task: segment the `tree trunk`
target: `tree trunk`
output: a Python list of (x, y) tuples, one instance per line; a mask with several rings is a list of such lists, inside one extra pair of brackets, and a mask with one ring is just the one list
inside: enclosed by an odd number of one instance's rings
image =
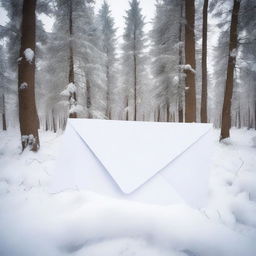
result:
[(202, 82), (201, 101), (201, 122), (203, 123), (207, 123), (208, 120), (207, 115), (207, 37), (208, 17), (208, 0), (204, 0), (203, 13), (203, 25), (202, 48)]
[(87, 103), (86, 101), (88, 113), (88, 118), (92, 118), (91, 111), (90, 113), (91, 105), (91, 89), (90, 82), (87, 78), (86, 81), (86, 97)]
[[(178, 112), (179, 122), (183, 122), (183, 87), (182, 83), (181, 70), (179, 72), (179, 86), (180, 90), (178, 98)], [(180, 68), (183, 63), (183, 55), (181, 41), (182, 43), (182, 32), (183, 24), (184, 23), (180, 22), (179, 27), (179, 44), (180, 42), (179, 49), (179, 64)], [(181, 2), (180, 7), (180, 17), (183, 18), (183, 2)]]
[(185, 3), (185, 14), (186, 18), (185, 35), (185, 64), (187, 65), (189, 64), (193, 70), (187, 69), (185, 69), (186, 78), (185, 81), (186, 88), (185, 93), (185, 121), (188, 122), (196, 122), (196, 101), (195, 78), (195, 73), (192, 71), (195, 70), (195, 34), (194, 30), (195, 16), (195, 5), (194, 0), (186, 0)]
[(134, 121), (138, 120), (137, 119), (137, 66), (135, 52), (134, 54)]
[(137, 67), (136, 50), (136, 31), (134, 27), (134, 39), (133, 37), (134, 43), (133, 55), (134, 67), (134, 121), (138, 120), (137, 119)]
[[(110, 92), (111, 92), (110, 87), (109, 77), (110, 77), (109, 67), (107, 63), (106, 72), (107, 85), (106, 100), (106, 117), (109, 119), (111, 119), (111, 112), (110, 114), (111, 110), (110, 105), (111, 101)], [(107, 55), (108, 57), (108, 53), (107, 51)]]
[[(75, 85), (74, 72), (74, 66), (73, 49), (73, 41), (72, 43), (73, 37), (73, 23), (72, 14), (73, 10), (72, 5), (72, 0), (70, 0), (69, 19), (69, 34), (70, 38), (69, 47), (69, 84), (71, 84), (71, 83)], [(77, 101), (76, 92), (72, 92), (74, 93), (70, 93), (69, 101), (70, 103), (70, 107), (77, 104)], [(77, 113), (75, 112), (73, 112), (69, 114), (69, 118), (77, 118)]]
[(35, 49), (36, 16), (35, 14), (36, 6), (36, 0), (24, 0), (22, 14), (21, 35), (20, 60), (18, 66), (18, 87), (19, 109), (19, 116), (22, 147), (23, 151), (29, 144), (32, 151), (37, 151), (40, 145), (39, 140), (38, 130), (39, 126), (39, 121), (36, 108), (35, 97), (35, 59), (34, 55)]
[(6, 118), (5, 103), (5, 96), (3, 93), (2, 97), (3, 101), (3, 106), (2, 121), (2, 125), (4, 126), (2, 126), (4, 131), (8, 130), (7, 129)]
[(52, 109), (52, 116), (53, 130), (55, 134), (57, 132), (56, 121), (54, 116), (54, 112)]
[(229, 49), (229, 53), (227, 70), (227, 74), (225, 91), (223, 107), (222, 112), (222, 119), (221, 130), (220, 141), (226, 138), (230, 137), (231, 119), (231, 105), (233, 90), (234, 70), (236, 62), (236, 57), (235, 53), (237, 46), (237, 35), (238, 17), (240, 6), (240, 0), (234, 0), (234, 3), (232, 12), (231, 23), (230, 32)]

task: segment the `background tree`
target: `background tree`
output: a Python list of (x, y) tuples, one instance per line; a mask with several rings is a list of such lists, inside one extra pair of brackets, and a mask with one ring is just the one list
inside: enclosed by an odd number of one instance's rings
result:
[(196, 122), (196, 97), (195, 74), (195, 69), (196, 65), (195, 58), (195, 34), (194, 30), (195, 20), (195, 0), (185, 0), (185, 16), (186, 20), (185, 31), (185, 67), (184, 71), (186, 75), (185, 82), (185, 122)]
[(231, 120), (231, 103), (233, 91), (234, 75), (234, 71), (236, 62), (237, 46), (237, 41), (238, 37), (237, 32), (238, 22), (238, 18), (240, 6), (240, 0), (234, 0), (234, 3), (232, 12), (231, 23), (230, 32), (229, 49), (229, 53), (227, 71), (226, 85), (225, 90), (223, 107), (222, 112), (222, 118), (221, 131), (220, 140), (222, 140), (229, 137), (230, 136)]
[(208, 120), (207, 115), (207, 68), (207, 42), (208, 22), (208, 0), (204, 0), (203, 11), (203, 22), (202, 41), (202, 82), (201, 101), (201, 112), (200, 110), (201, 122), (203, 123), (207, 123)]
[(22, 145), (23, 151), (29, 144), (32, 151), (37, 151), (40, 145), (39, 140), (38, 130), (39, 126), (39, 120), (37, 114), (35, 99), (35, 57), (36, 31), (36, 0), (24, 0), (23, 5), (22, 13), (21, 32), (21, 39), (20, 52), (18, 66), (18, 84), (19, 106), (19, 114), (21, 137), (22, 141)]
[(108, 119), (111, 119), (112, 115), (112, 110), (114, 98), (113, 94), (116, 87), (116, 60), (117, 62), (116, 55), (116, 30), (114, 26), (114, 20), (111, 14), (110, 8), (106, 1), (104, 2), (100, 10), (99, 9), (98, 19), (100, 30), (99, 28), (102, 41), (102, 50), (106, 57), (105, 67), (106, 79), (106, 114), (105, 114)]
[(141, 90), (142, 89), (145, 76), (145, 64), (146, 62), (144, 50), (145, 50), (145, 36), (143, 31), (144, 23), (144, 18), (141, 13), (141, 9), (137, 0), (132, 0), (130, 3), (130, 8), (127, 12), (125, 19), (125, 31), (123, 37), (124, 42), (122, 46), (122, 65), (124, 78), (123, 81), (126, 91), (126, 95), (125, 95), (129, 120), (138, 120), (138, 113), (140, 106), (139, 101), (140, 103), (142, 97)]
[(153, 58), (152, 65), (152, 71), (154, 79), (153, 92), (156, 108), (156, 120), (163, 121), (173, 121), (177, 119), (179, 109), (182, 109), (183, 102), (182, 101), (182, 97), (184, 90), (183, 82), (184, 78), (182, 61), (183, 63), (182, 48), (182, 16), (183, 3), (179, 1), (163, 0), (165, 1), (158, 2), (156, 6), (156, 13), (151, 34), (152, 48), (151, 53)]

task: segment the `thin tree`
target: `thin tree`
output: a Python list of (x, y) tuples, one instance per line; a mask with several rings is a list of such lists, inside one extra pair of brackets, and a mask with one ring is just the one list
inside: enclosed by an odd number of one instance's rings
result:
[(5, 102), (5, 96), (3, 93), (2, 98), (2, 127), (5, 132), (7, 130), (6, 117)]
[(138, 104), (141, 99), (141, 93), (142, 83), (145, 79), (145, 66), (146, 62), (144, 50), (145, 44), (145, 37), (143, 29), (144, 27), (144, 18), (141, 12), (138, 0), (132, 0), (130, 3), (130, 7), (125, 18), (126, 25), (125, 30), (123, 37), (124, 42), (122, 47), (123, 53), (122, 59), (124, 78), (124, 83), (127, 89), (127, 99), (128, 105), (127, 107), (129, 120), (138, 120), (138, 115), (140, 104)]
[[(179, 76), (179, 88), (180, 90), (178, 98), (178, 118), (179, 122), (183, 122), (183, 114), (184, 116), (183, 107), (183, 102), (184, 98), (183, 93), (184, 82), (182, 78), (182, 74), (180, 69)], [(179, 27), (179, 66), (181, 67), (183, 63), (183, 54), (182, 35), (184, 34), (183, 30), (183, 24), (180, 20)], [(180, 17), (181, 21), (183, 17), (183, 8), (184, 4), (185, 3), (181, 2), (180, 7)]]
[(207, 40), (208, 20), (208, 0), (204, 0), (203, 13), (203, 22), (202, 41), (202, 81), (201, 100), (201, 112), (200, 110), (201, 118), (201, 122), (203, 123), (207, 123), (208, 118), (207, 115), (207, 86), (208, 88), (207, 81)]
[[(73, 47), (72, 41), (73, 33), (73, 16), (72, 18), (73, 11), (72, 4), (72, 0), (70, 0), (69, 3), (70, 7), (69, 8), (69, 34), (70, 38), (69, 43), (69, 73), (68, 77), (69, 81), (69, 85), (70, 85), (74, 88), (75, 83), (74, 66)], [(71, 107), (77, 104), (76, 93), (76, 91), (71, 89), (69, 98), (70, 106)], [(70, 118), (77, 118), (77, 114), (75, 111), (71, 111), (69, 115)]]
[(102, 43), (102, 51), (105, 55), (106, 59), (105, 63), (106, 83), (106, 100), (105, 98), (106, 104), (106, 111), (105, 115), (109, 120), (112, 117), (113, 99), (114, 98), (113, 91), (115, 87), (116, 79), (116, 70), (115, 66), (116, 62), (116, 29), (114, 25), (114, 20), (112, 16), (109, 4), (105, 1), (104, 1), (98, 15), (98, 20), (99, 24)]
[(39, 126), (39, 121), (36, 108), (35, 97), (35, 59), (34, 54), (35, 50), (36, 22), (36, 0), (24, 0), (23, 5), (22, 13), (21, 34), (21, 41), (19, 58), (18, 71), (18, 81), (19, 115), (20, 127), (22, 146), (23, 151), (29, 144), (32, 151), (37, 151), (40, 145), (39, 140), (38, 130)]
[(185, 66), (184, 71), (186, 75), (185, 82), (186, 89), (185, 92), (185, 122), (196, 122), (196, 100), (195, 77), (195, 65), (196, 67), (195, 58), (195, 33), (194, 29), (195, 19), (195, 0), (185, 0), (185, 16), (186, 20), (185, 33)]
[(230, 137), (231, 119), (231, 104), (233, 91), (234, 79), (234, 72), (236, 61), (237, 41), (238, 37), (237, 34), (238, 22), (238, 18), (240, 6), (240, 0), (234, 0), (234, 2), (231, 19), (230, 35), (229, 44), (229, 53), (227, 69), (227, 73), (225, 90), (223, 107), (222, 112), (222, 117), (221, 130), (220, 141), (226, 138)]

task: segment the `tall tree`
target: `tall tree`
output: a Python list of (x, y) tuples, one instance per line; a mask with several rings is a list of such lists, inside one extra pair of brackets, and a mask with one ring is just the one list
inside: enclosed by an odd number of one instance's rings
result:
[(128, 119), (133, 120), (138, 120), (138, 112), (139, 104), (138, 104), (141, 100), (141, 95), (140, 91), (142, 86), (144, 76), (145, 68), (145, 55), (144, 51), (145, 47), (145, 38), (143, 29), (144, 27), (144, 18), (141, 13), (141, 8), (140, 8), (138, 0), (132, 0), (130, 3), (130, 8), (127, 12), (125, 19), (126, 24), (123, 38), (124, 42), (122, 47), (123, 53), (122, 60), (124, 79), (124, 83), (127, 90), (126, 101), (127, 103)]
[(116, 30), (114, 26), (114, 20), (111, 14), (110, 8), (107, 2), (105, 0), (104, 2), (100, 10), (99, 9), (98, 19), (102, 41), (102, 50), (106, 57), (105, 65), (106, 79), (106, 114), (105, 114), (108, 119), (111, 119), (112, 115), (113, 98), (114, 98), (113, 92), (115, 88), (116, 80), (116, 66), (115, 68), (116, 62)]
[[(72, 42), (73, 36), (73, 5), (72, 0), (69, 0), (69, 9), (68, 7), (69, 15), (69, 38), (70, 36), (69, 45), (69, 72), (68, 76), (69, 88), (73, 88), (70, 91), (69, 101), (70, 103), (70, 109), (73, 105), (74, 107), (77, 103), (76, 91), (75, 82), (74, 65), (73, 46), (73, 40)], [(69, 115), (70, 118), (77, 118), (77, 114), (76, 111), (71, 111)]]
[(185, 16), (186, 20), (185, 33), (185, 66), (184, 71), (186, 75), (185, 84), (185, 122), (196, 122), (196, 97), (195, 76), (195, 69), (196, 65), (195, 58), (195, 33), (194, 29), (195, 25), (195, 0), (185, 0)]
[(34, 57), (36, 39), (35, 41), (36, 33), (36, 0), (24, 0), (23, 5), (22, 13), (21, 34), (21, 38), (20, 53), (18, 67), (18, 85), (19, 107), (19, 111), (20, 129), (22, 141), (22, 148), (23, 150), (29, 145), (32, 151), (37, 151), (40, 145), (39, 140), (38, 130), (39, 126), (39, 120), (37, 114), (35, 99), (35, 55)]
[(227, 69), (227, 73), (225, 90), (223, 107), (222, 112), (222, 118), (221, 131), (220, 140), (230, 137), (231, 119), (231, 104), (233, 91), (234, 77), (234, 72), (236, 61), (237, 44), (238, 38), (237, 32), (238, 24), (238, 18), (240, 6), (240, 0), (234, 0), (231, 19), (229, 43), (229, 53)]
[(4, 46), (0, 45), (0, 57), (1, 55), (0, 64), (0, 82), (1, 80), (0, 87), (0, 98), (1, 96), (0, 103), (0, 111), (2, 115), (2, 128), (3, 130), (7, 130), (6, 117), (5, 95), (7, 91), (7, 89), (6, 91), (7, 85), (6, 70), (5, 61), (4, 63), (5, 58), (2, 56), (4, 56), (3, 47)]
[(207, 41), (208, 21), (208, 0), (204, 0), (203, 11), (203, 28), (202, 35), (203, 33), (202, 40), (202, 82), (201, 101), (201, 122), (203, 123), (207, 123), (208, 120), (207, 115), (207, 83)]
[(154, 92), (155, 104), (158, 111), (157, 115), (160, 115), (155, 119), (162, 121), (172, 121), (177, 114), (176, 111), (182, 109), (182, 97), (184, 90), (183, 84), (184, 76), (182, 72), (182, 27), (182, 2), (178, 0), (164, 0), (156, 4), (156, 13), (151, 34), (152, 48), (151, 53), (153, 58), (152, 65), (152, 72), (154, 79), (154, 84), (153, 88)]

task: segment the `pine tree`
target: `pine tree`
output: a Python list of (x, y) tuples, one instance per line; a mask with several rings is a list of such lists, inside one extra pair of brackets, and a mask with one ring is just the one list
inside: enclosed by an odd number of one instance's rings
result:
[(140, 92), (143, 86), (143, 82), (145, 77), (145, 64), (146, 62), (144, 50), (145, 48), (145, 37), (143, 29), (144, 27), (144, 18), (141, 13), (141, 9), (137, 0), (132, 0), (130, 3), (130, 8), (127, 12), (125, 19), (125, 31), (123, 37), (124, 42), (122, 48), (122, 64), (124, 80), (123, 82), (126, 89), (126, 99), (125, 101), (127, 105), (127, 118), (130, 120), (138, 120), (139, 116), (138, 116), (140, 105), (141, 98), (142, 96)]
[(184, 90), (183, 82), (184, 78), (183, 70), (182, 37), (182, 15), (183, 3), (180, 1), (165, 0), (156, 4), (156, 14), (153, 25), (153, 28), (151, 32), (152, 45), (152, 49), (151, 53), (153, 58), (152, 65), (152, 72), (154, 79), (154, 86), (153, 86), (157, 112), (158, 117), (156, 119), (160, 121), (170, 121), (178, 115), (178, 111), (183, 109), (183, 104), (182, 97)]
[(105, 114), (108, 119), (112, 119), (112, 110), (114, 98), (114, 90), (116, 87), (116, 58), (116, 30), (114, 26), (114, 19), (112, 18), (110, 8), (105, 0), (99, 12), (98, 17), (99, 27), (102, 43), (102, 50), (106, 57), (105, 65), (106, 81), (106, 114)]

